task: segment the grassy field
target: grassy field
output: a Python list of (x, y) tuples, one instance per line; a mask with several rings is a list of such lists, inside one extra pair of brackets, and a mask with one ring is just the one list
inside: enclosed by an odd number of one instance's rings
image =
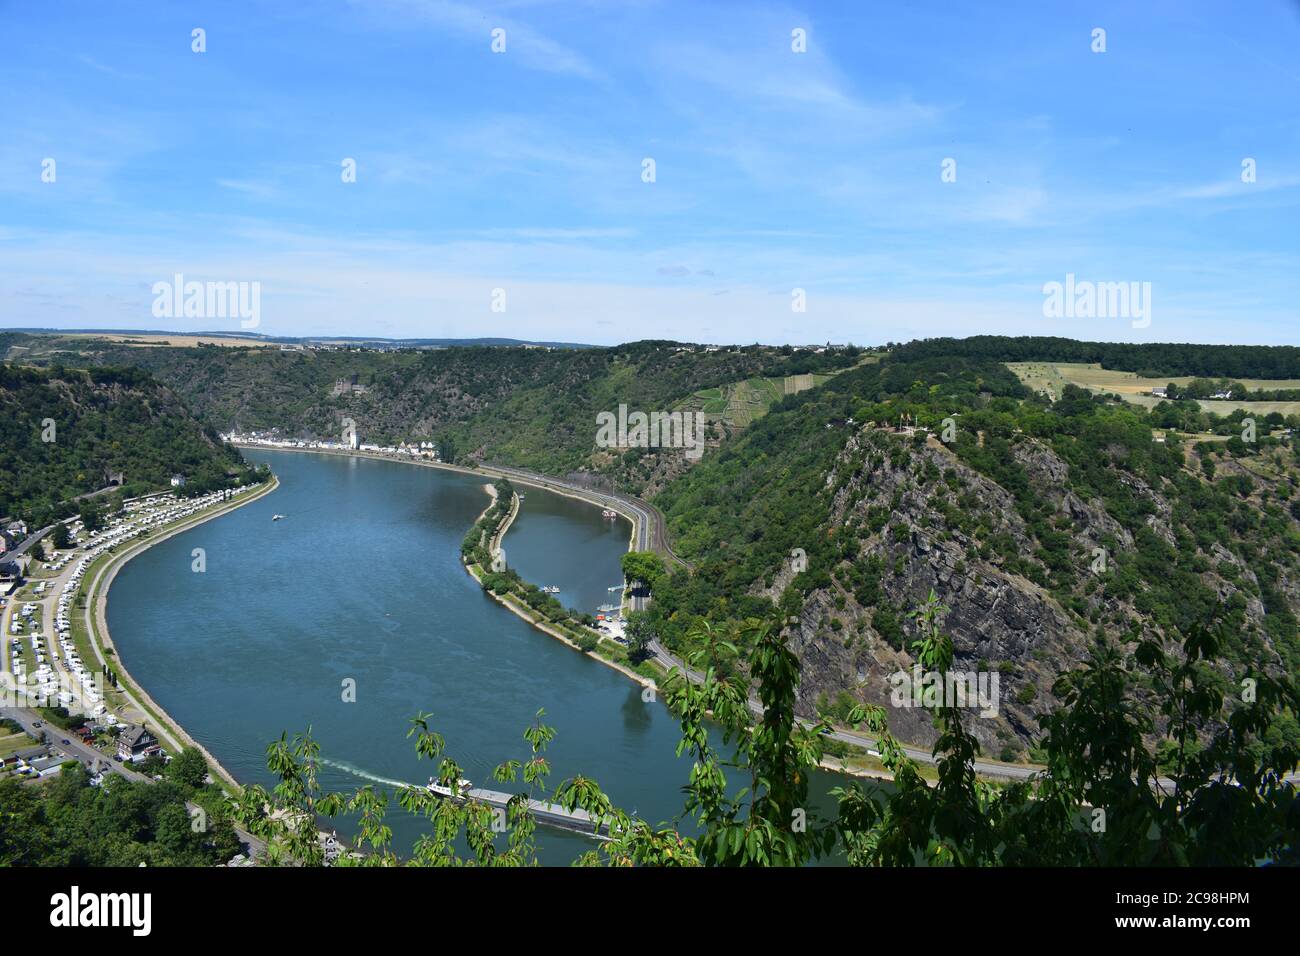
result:
[[(677, 405), (677, 410), (691, 410), (703, 412), (710, 421), (721, 421), (730, 428), (744, 428), (766, 413), (772, 405), (788, 394), (820, 386), (845, 369), (829, 373), (817, 373), (806, 376), (774, 377), (755, 377), (717, 387), (697, 391)], [(854, 367), (880, 362), (880, 353), (866, 353)]]
[[(787, 380), (779, 377), (754, 377), (741, 381), (696, 392), (682, 404), (681, 408), (702, 411), (707, 417), (720, 419), (730, 426), (740, 428), (750, 425), (786, 394)], [(815, 388), (831, 378), (831, 374), (816, 374), (811, 376)]]
[[(1104, 369), (1095, 364), (1034, 362), (1006, 363), (1025, 385), (1036, 391), (1045, 391), (1057, 399), (1065, 385), (1071, 384), (1097, 392), (1118, 394), (1126, 401), (1149, 408), (1163, 400), (1149, 394), (1153, 387), (1172, 384), (1185, 385), (1193, 379), (1189, 376), (1143, 378), (1131, 372)], [(1200, 400), (1199, 404), (1205, 411), (1226, 414), (1240, 408), (1262, 416), (1275, 411), (1285, 415), (1300, 414), (1300, 402), (1255, 402)], [(1240, 383), (1252, 389), (1300, 389), (1300, 379), (1280, 380), (1240, 379)]]
[[(36, 741), (25, 733), (21, 732), (0, 737), (0, 757), (6, 757), (18, 751), (26, 749), (35, 745)], [(4, 734), (4, 730), (0, 730), (0, 735)]]

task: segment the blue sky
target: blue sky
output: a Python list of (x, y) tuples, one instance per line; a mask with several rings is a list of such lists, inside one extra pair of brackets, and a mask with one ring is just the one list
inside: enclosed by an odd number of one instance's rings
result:
[[(260, 332), (291, 335), (500, 336), (609, 343), (651, 337), (718, 342), (884, 341), (993, 332), (1111, 340), (1300, 343), (1300, 5), (1290, 0), (1239, 3), (849, 2), (798, 5), (648, 2), (437, 3), (432, 0), (0, 3), (0, 326), (238, 329), (238, 320), (154, 318), (152, 285), (181, 272), (188, 280), (260, 282)], [(1070, 273), (1085, 281), (1151, 282), (1151, 324), (1141, 329), (1124, 319), (1046, 318), (1042, 286)], [(343, 159), (356, 159), (357, 182), (342, 182)], [(193, 28), (206, 31), (206, 53), (191, 51)], [(791, 51), (794, 29), (806, 30), (807, 53)], [(956, 182), (940, 181), (944, 159), (956, 159)], [(1256, 161), (1256, 182), (1241, 182), (1243, 159)], [(1092, 52), (1094, 28), (1106, 30), (1106, 52)], [(806, 312), (792, 310), (792, 289), (805, 290)], [(55, 159), (55, 182), (41, 182), (44, 159)], [(505, 53), (490, 49), (495, 28), (505, 30)], [(505, 312), (492, 311), (493, 289), (505, 289)], [(655, 160), (655, 182), (642, 182), (644, 159)]]

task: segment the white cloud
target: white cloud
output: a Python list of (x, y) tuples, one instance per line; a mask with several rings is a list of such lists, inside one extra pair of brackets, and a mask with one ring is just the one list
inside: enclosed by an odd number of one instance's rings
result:
[(479, 8), (446, 0), (367, 0), (363, 3), (353, 0), (354, 5), (366, 10), (384, 9), (408, 19), (454, 33), (463, 39), (480, 42), (486, 54), (491, 51), (492, 29), (500, 28), (506, 30), (506, 50), (500, 56), (507, 62), (516, 62), (528, 68), (596, 80), (602, 75), (586, 58), (530, 26), (499, 10), (510, 8), (505, 4), (486, 4)]

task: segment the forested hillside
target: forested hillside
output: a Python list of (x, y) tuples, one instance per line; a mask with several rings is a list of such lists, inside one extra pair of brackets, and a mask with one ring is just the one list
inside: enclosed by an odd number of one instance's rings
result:
[[(801, 661), (801, 712), (845, 713), (853, 703), (886, 699), (889, 675), (912, 665), (907, 612), (934, 590), (952, 612), (948, 618), (960, 670), (999, 670), (1003, 686), (1001, 715), (971, 723), (987, 752), (1014, 757), (1033, 739), (1054, 677), (1083, 657), (1091, 635), (1105, 633), (1124, 640), (1185, 634), (1199, 624), (1221, 621), (1229, 634), (1219, 663), (1226, 680), (1251, 665), (1274, 671), (1300, 668), (1296, 613), (1300, 610), (1300, 461), (1288, 435), (1261, 430), (1255, 441), (1196, 442), (1154, 432), (1147, 412), (1070, 387), (1056, 404), (1031, 394), (999, 363), (949, 356), (889, 362), (843, 374), (816, 391), (789, 397), (730, 446), (704, 460), (655, 499), (668, 517), (675, 550), (696, 568), (656, 582), (647, 626), (671, 647), (687, 654), (701, 619), (725, 629), (777, 606), (797, 622), (793, 646)], [(933, 740), (934, 732), (925, 713), (902, 710), (890, 715), (904, 739)], [(807, 570), (796, 574), (794, 549), (806, 554)]]
[[(184, 398), (202, 419), (220, 430), (277, 431), (285, 437), (338, 437), (344, 417), (353, 419), (364, 441), (385, 444), (408, 440), (435, 440), (459, 460), (476, 459), (508, 463), (560, 475), (575, 473), (627, 490), (642, 492), (682, 469), (681, 454), (659, 455), (657, 448), (609, 454), (595, 448), (596, 415), (617, 410), (620, 404), (647, 412), (677, 408), (696, 391), (759, 376), (778, 377), (843, 369), (861, 360), (859, 349), (843, 349), (821, 353), (755, 346), (708, 350), (652, 340), (603, 349), (560, 350), (520, 347), (460, 347), (433, 350), (345, 351), (282, 351), (276, 348), (138, 347), (102, 340), (70, 337), (56, 340), (63, 361), (90, 364), (131, 364), (146, 369)], [(47, 337), (10, 335), (6, 344), (51, 349)], [(335, 395), (340, 379), (350, 387)]]
[(126, 495), (169, 487), (170, 477), (179, 473), (187, 478), (186, 492), (195, 494), (230, 485), (252, 474), (237, 450), (222, 443), (213, 429), (197, 421), (178, 397), (138, 368), (97, 367), (87, 371), (56, 367), (47, 371), (0, 364), (0, 514), (26, 518), (36, 528), (75, 509), (70, 499), (105, 488), (121, 476)]

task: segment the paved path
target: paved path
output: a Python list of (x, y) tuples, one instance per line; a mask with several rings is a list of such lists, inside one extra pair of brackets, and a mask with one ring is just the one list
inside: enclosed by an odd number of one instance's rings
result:
[(7, 561), (23, 555), (53, 530), (54, 525), (50, 525), (28, 536), (22, 543), (7, 551), (0, 553), (0, 561)]

